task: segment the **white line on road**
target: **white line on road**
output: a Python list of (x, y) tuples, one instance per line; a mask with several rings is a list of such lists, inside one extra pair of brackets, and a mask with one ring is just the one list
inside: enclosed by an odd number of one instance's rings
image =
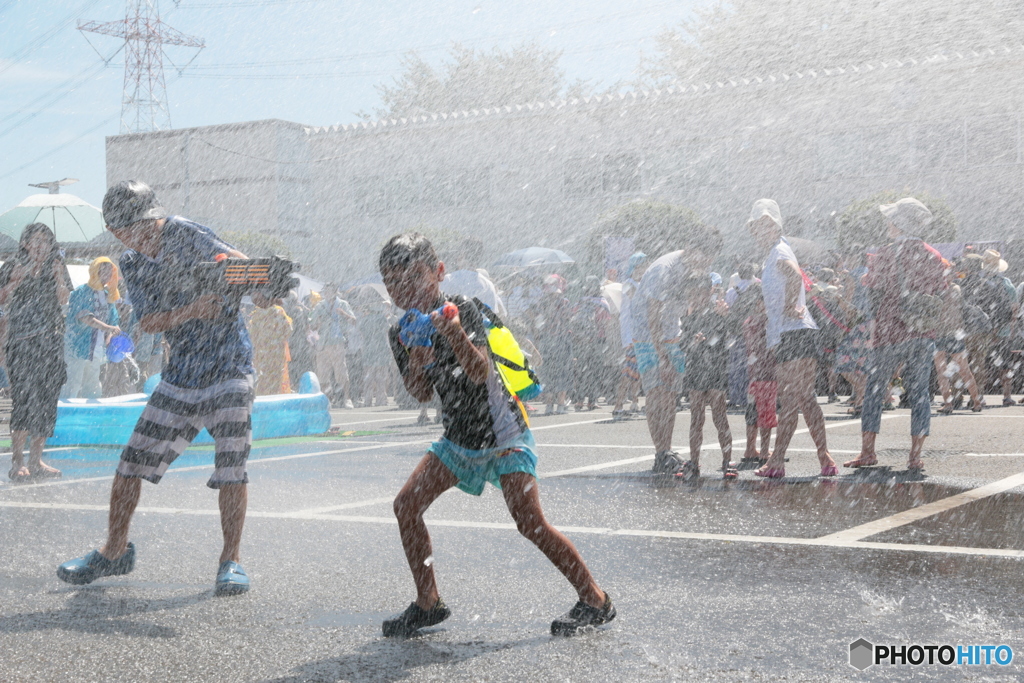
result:
[[(879, 550), (996, 557), (1020, 559), (1024, 557), (1024, 550), (914, 544), (880, 543), (837, 539), (834, 535), (817, 538), (759, 536), (637, 529), (616, 529), (604, 527), (559, 526), (560, 531), (575, 534), (709, 541), (766, 545), (793, 545), (824, 548)], [(306, 521), (330, 521), (346, 523), (394, 525), (398, 522), (394, 517), (340, 515), (299, 511), (295, 512), (266, 512), (249, 510), (246, 518), (283, 519)], [(0, 508), (106, 512), (106, 506), (79, 504), (0, 501)], [(466, 520), (426, 519), (430, 527), (438, 527), (516, 531), (516, 524)], [(220, 513), (215, 509), (203, 510), (139, 506), (136, 512), (143, 513), (175, 515), (216, 516)]]
[(1001, 493), (1024, 484), (1024, 473), (1019, 473), (1000, 480), (945, 498), (886, 517), (822, 537), (818, 540), (824, 543), (836, 542), (842, 544), (863, 539), (898, 527), (913, 523), (942, 512)]
[[(605, 469), (653, 460), (655, 455), (647, 455), (638, 457), (589, 465), (547, 473), (540, 473), (540, 478), (550, 478), (572, 474)], [(825, 424), (825, 429), (832, 429), (861, 423), (859, 419)], [(734, 454), (738, 448), (745, 446), (745, 439), (733, 440)], [(882, 420), (904, 417), (903, 415), (891, 415), (882, 416)], [(721, 450), (717, 444), (708, 444), (705, 448), (712, 450)], [(805, 428), (794, 432), (794, 435), (809, 433), (809, 429)], [(817, 451), (808, 449), (810, 453)], [(795, 451), (799, 449), (788, 449)]]
[(1024, 453), (966, 453), (965, 456), (968, 457), (1024, 457)]

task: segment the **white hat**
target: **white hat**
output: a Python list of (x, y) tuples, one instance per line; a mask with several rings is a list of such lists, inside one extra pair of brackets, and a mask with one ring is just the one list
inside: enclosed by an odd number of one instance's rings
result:
[(781, 212), (777, 203), (771, 199), (762, 198), (757, 200), (753, 205), (750, 216), (748, 220), (748, 225), (758, 220), (762, 217), (766, 215), (770, 217), (781, 229), (783, 224)]
[(983, 267), (987, 270), (998, 273), (1005, 272), (1008, 268), (1008, 263), (1001, 258), (1001, 254), (997, 250), (991, 249), (987, 249), (982, 254)]
[(884, 216), (892, 221), (901, 232), (916, 237), (920, 236), (921, 229), (933, 222), (933, 215), (925, 205), (914, 197), (903, 198), (892, 204), (884, 204), (879, 206), (879, 210)]

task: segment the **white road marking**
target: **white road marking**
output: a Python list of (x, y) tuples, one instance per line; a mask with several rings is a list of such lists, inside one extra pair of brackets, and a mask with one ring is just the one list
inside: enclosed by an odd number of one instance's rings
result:
[(966, 453), (965, 456), (968, 457), (1024, 457), (1024, 453)]
[(861, 540), (885, 531), (916, 522), (936, 514), (1007, 491), (1024, 484), (1024, 473), (1019, 473), (1000, 480), (951, 496), (880, 519), (860, 525), (820, 538), (820, 542), (827, 543), (836, 542), (842, 544)]
[[(655, 455), (651, 455), (600, 463), (547, 473), (539, 473), (539, 478), (549, 478), (628, 465), (653, 460)], [(860, 419), (840, 422), (826, 423), (825, 428), (826, 430), (860, 423)], [(735, 454), (738, 449), (745, 446), (745, 439), (733, 440), (733, 453)], [(717, 444), (708, 444), (701, 449), (716, 450), (721, 450)], [(882, 420), (898, 418), (903, 415), (882, 415)], [(809, 452), (817, 452), (813, 449), (787, 449), (788, 451)], [(794, 431), (794, 436), (807, 433), (809, 429), (806, 428)], [(538, 444), (538, 448), (547, 446)], [(842, 451), (834, 451), (838, 454)]]
[[(763, 545), (796, 545), (810, 547), (893, 551), (997, 557), (1019, 559), (1024, 558), (1024, 550), (979, 548), (972, 547), (868, 542), (838, 539), (833, 535), (817, 538), (759, 536), (634, 529), (616, 529), (605, 527), (559, 526), (560, 530), (567, 533), (627, 537), (709, 541)], [(246, 518), (283, 519), (310, 521), (328, 521), (363, 524), (397, 525), (395, 517), (341, 515), (309, 512), (266, 512), (249, 510)], [(106, 506), (79, 504), (0, 501), (0, 508), (70, 511), (106, 512)], [(516, 531), (516, 524), (465, 520), (428, 519), (427, 523), (432, 527), (438, 527)], [(194, 509), (139, 506), (137, 512), (142, 513), (174, 515), (219, 516), (218, 509)]]
[(337, 505), (324, 507), (299, 510), (294, 513), (285, 513), (291, 516), (299, 516), (315, 514), (324, 514), (340, 510), (371, 506), (377, 504), (390, 503), (394, 501), (394, 495), (388, 497), (384, 497)]
[(361, 425), (379, 423), (414, 420), (417, 416), (416, 414), (406, 415), (406, 416), (372, 420), (367, 420), (332, 424), (332, 427), (348, 427), (354, 425)]

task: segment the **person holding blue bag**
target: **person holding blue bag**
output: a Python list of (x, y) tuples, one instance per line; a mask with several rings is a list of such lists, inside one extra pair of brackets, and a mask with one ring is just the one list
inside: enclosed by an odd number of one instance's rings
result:
[(101, 369), (107, 359), (106, 346), (108, 340), (121, 332), (119, 317), (114, 303), (121, 299), (118, 289), (118, 269), (108, 257), (98, 257), (89, 265), (89, 281), (77, 288), (70, 294), (65, 337), (65, 361), (67, 365), (67, 380), (60, 394), (60, 399), (75, 398), (95, 399), (102, 396)]

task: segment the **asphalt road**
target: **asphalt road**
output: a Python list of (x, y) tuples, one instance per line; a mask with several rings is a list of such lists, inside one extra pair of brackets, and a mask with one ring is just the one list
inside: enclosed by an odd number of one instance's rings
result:
[[(252, 485), (242, 556), (254, 588), (243, 597), (216, 598), (211, 594), (220, 542), (215, 493), (205, 487), (213, 451), (190, 449), (159, 486), (146, 485), (131, 535), (139, 550), (135, 572), (76, 588), (57, 581), (56, 565), (100, 545), (105, 533), (107, 496), (117, 450), (57, 449), (47, 457), (66, 474), (62, 481), (0, 490), (0, 681), (108, 681), (587, 680), (1020, 680), (1024, 653), (1020, 563), (1023, 558), (1024, 406), (934, 418), (922, 477), (905, 473), (909, 411), (886, 412), (879, 441), (881, 466), (824, 481), (802, 422), (782, 481), (762, 482), (744, 470), (736, 483), (722, 481), (714, 429), (707, 419), (701, 481), (681, 485), (648, 474), (653, 456), (643, 419), (612, 424), (607, 406), (596, 411), (535, 418), (542, 500), (549, 518), (575, 542), (619, 610), (611, 625), (569, 640), (549, 636), (549, 621), (572, 606), (576, 594), (540, 553), (516, 533), (499, 492), (489, 487), (479, 499), (453, 489), (427, 513), (442, 596), (454, 612), (450, 620), (410, 640), (384, 640), (379, 630), (382, 619), (403, 609), (415, 597), (389, 502), (440, 427), (416, 427), (414, 412), (382, 408), (337, 412), (334, 419), (350, 436), (257, 444), (248, 468)], [(1009, 645), (1017, 654), (1011, 665), (878, 665), (861, 672), (848, 665), (850, 644), (861, 637), (874, 644)], [(853, 458), (859, 443), (859, 423), (827, 405), (829, 443), (837, 461)], [(677, 415), (676, 450), (684, 450), (689, 415)], [(734, 437), (743, 439), (742, 415), (731, 415)], [(0, 456), (0, 470), (7, 471), (10, 456)]]

